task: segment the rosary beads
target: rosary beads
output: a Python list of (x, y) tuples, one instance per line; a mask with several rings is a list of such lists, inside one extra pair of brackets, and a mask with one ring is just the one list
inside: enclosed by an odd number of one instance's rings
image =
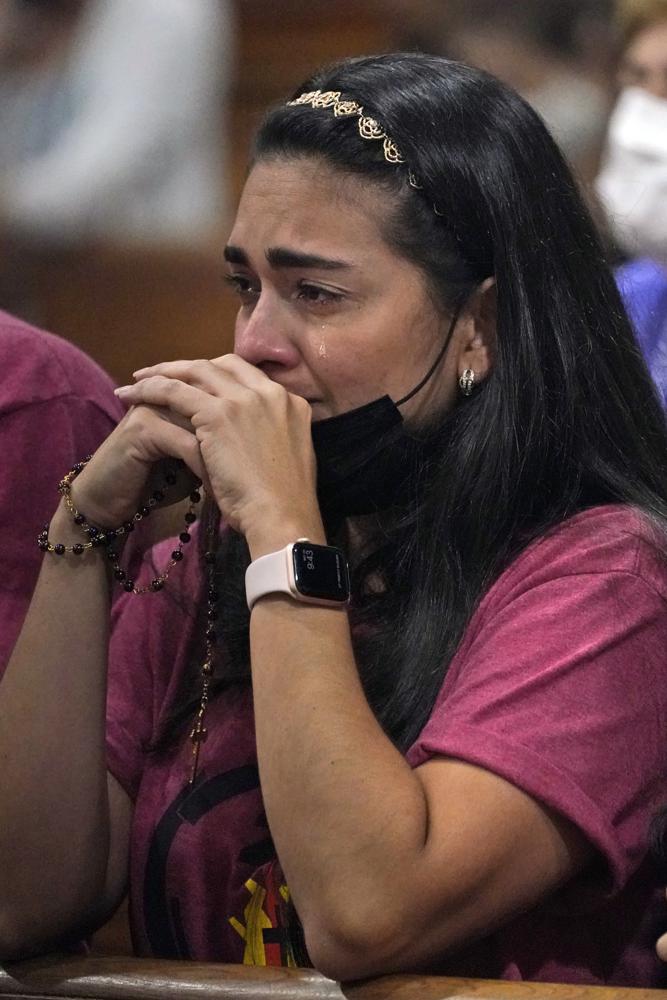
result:
[[(159, 591), (164, 585), (172, 569), (183, 557), (183, 548), (191, 539), (190, 529), (196, 520), (195, 508), (201, 500), (199, 487), (190, 492), (188, 509), (184, 516), (185, 526), (179, 537), (177, 547), (172, 551), (168, 565), (148, 585), (137, 587), (135, 583), (119, 565), (119, 554), (114, 544), (134, 530), (136, 525), (150, 514), (153, 509), (166, 498), (163, 490), (155, 490), (148, 499), (129, 520), (116, 528), (104, 529), (90, 524), (85, 515), (76, 508), (71, 497), (71, 485), (90, 460), (91, 455), (82, 461), (77, 463), (59, 483), (58, 489), (76, 525), (80, 528), (87, 540), (71, 545), (51, 542), (48, 535), (49, 525), (45, 525), (37, 538), (40, 550), (60, 556), (68, 554), (79, 556), (89, 549), (103, 547), (112, 566), (114, 579), (128, 592), (139, 594)], [(177, 481), (177, 476), (171, 471), (164, 476), (165, 487), (172, 487)]]

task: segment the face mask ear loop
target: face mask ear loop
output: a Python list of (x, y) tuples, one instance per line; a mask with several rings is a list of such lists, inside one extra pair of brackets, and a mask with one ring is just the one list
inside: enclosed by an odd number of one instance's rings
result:
[(420, 382), (407, 394), (394, 404), (399, 407), (416, 395), (430, 379), (437, 369), (446, 353), (448, 348), (457, 322), (464, 304), (465, 298), (458, 305), (453, 316), (443, 345), (434, 362)]

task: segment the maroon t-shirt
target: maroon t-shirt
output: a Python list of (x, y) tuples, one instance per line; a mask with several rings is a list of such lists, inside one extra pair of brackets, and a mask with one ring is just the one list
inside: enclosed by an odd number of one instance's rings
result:
[[(656, 986), (662, 971), (654, 953), (655, 938), (665, 925), (664, 904), (647, 856), (646, 837), (650, 819), (667, 798), (667, 567), (640, 519), (625, 507), (598, 507), (570, 519), (523, 552), (487, 592), (466, 631), (426, 727), (406, 757), (415, 768), (436, 754), (459, 758), (493, 771), (570, 819), (597, 848), (599, 862), (523, 916), (514, 918), (487, 938), (437, 965), (437, 972), (519, 979)], [(192, 750), (186, 734), (168, 753), (147, 753), (147, 748), (172, 702), (188, 660), (194, 621), (167, 593), (122, 601), (116, 607), (110, 670), (108, 743), (109, 767), (136, 802), (131, 849), (131, 919), (136, 950), (141, 954), (264, 964), (290, 960), (283, 927), (286, 895), (263, 810), (256, 762), (251, 693), (248, 689), (220, 696), (210, 707), (196, 787), (187, 787)], [(179, 576), (182, 593), (196, 602), (200, 584), (191, 550)]]
[(96, 449), (122, 416), (125, 410), (113, 394), (113, 384), (108, 376), (89, 358), (71, 344), (55, 336), (36, 329), (0, 311), (0, 515), (3, 571), (0, 575), (0, 677), (3, 672), (17, 638), (34, 589), (42, 559), (36, 539), (44, 523), (49, 520), (59, 500), (57, 483), (74, 463)]

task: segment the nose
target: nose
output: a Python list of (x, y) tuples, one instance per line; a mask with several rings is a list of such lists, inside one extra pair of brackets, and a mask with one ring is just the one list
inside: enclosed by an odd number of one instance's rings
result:
[(238, 314), (235, 327), (234, 352), (249, 363), (259, 367), (279, 366), (285, 368), (294, 368), (300, 362), (300, 353), (290, 334), (288, 319), (280, 308), (279, 303), (273, 302), (263, 291), (252, 309), (242, 308)]
[(656, 70), (646, 78), (646, 82), (644, 84), (644, 88), (650, 93), (658, 98), (667, 99), (667, 66), (660, 70)]

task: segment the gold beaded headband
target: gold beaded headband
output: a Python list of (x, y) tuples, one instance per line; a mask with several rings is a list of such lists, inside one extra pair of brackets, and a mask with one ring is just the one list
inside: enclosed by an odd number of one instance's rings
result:
[[(371, 116), (364, 114), (364, 108), (353, 100), (341, 100), (341, 91), (324, 91), (316, 90), (303, 93), (286, 104), (290, 106), (299, 106), (308, 105), (314, 109), (333, 109), (334, 117), (356, 117), (358, 121), (358, 129), (360, 137), (367, 140), (382, 140), (384, 158), (391, 164), (404, 164), (405, 160), (395, 142), (384, 130), (377, 120)], [(418, 182), (413, 172), (408, 169), (408, 181), (413, 188), (421, 190), (422, 186)], [(434, 206), (437, 215), (442, 214)]]

